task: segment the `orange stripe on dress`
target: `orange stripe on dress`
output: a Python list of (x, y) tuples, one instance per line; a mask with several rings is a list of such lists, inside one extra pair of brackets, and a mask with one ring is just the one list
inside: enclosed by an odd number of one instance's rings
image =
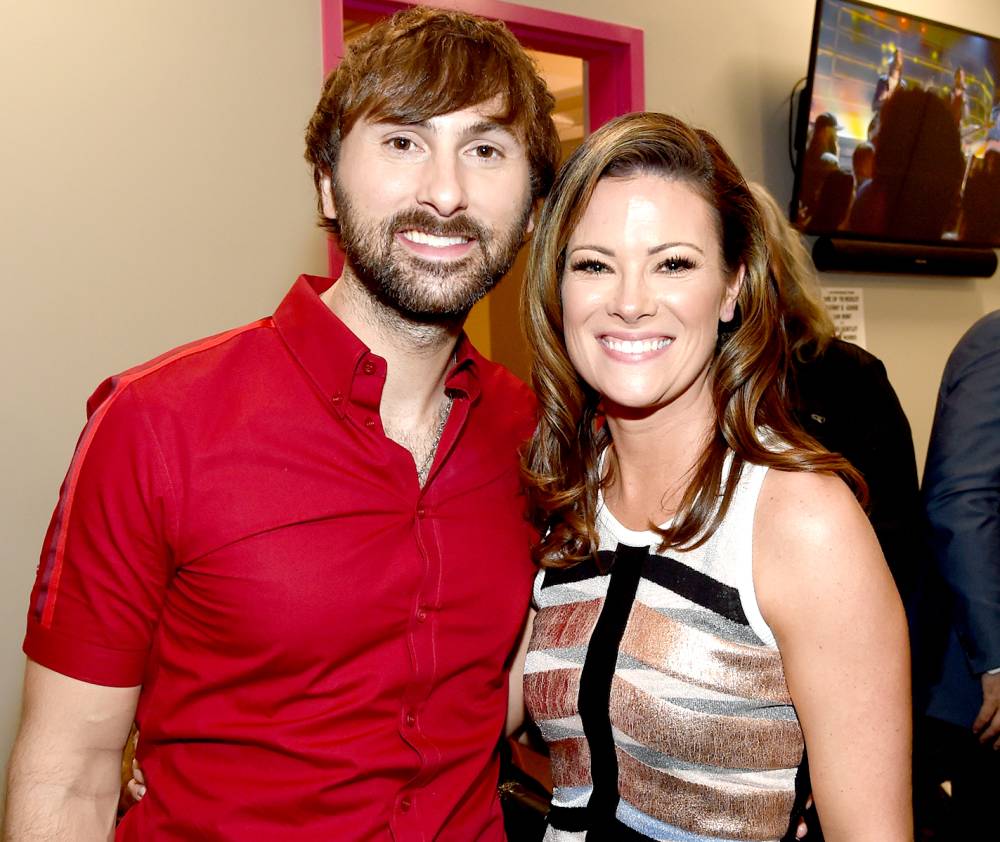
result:
[(131, 384), (169, 364), (199, 352), (213, 348), (251, 330), (267, 326), (273, 321), (268, 317), (208, 338), (190, 343), (134, 368), (112, 379), (113, 385), (111, 390), (89, 417), (72, 461), (66, 483), (66, 492), (56, 515), (58, 526), (55, 531), (54, 552), (46, 567), (51, 569), (40, 622), (45, 629), (51, 627), (55, 609), (67, 538), (69, 518), (82, 465), (101, 421), (116, 398)]
[(570, 648), (587, 646), (603, 605), (603, 597), (593, 597), (585, 600), (557, 605), (548, 606), (537, 614), (534, 625), (530, 647), (532, 651)]

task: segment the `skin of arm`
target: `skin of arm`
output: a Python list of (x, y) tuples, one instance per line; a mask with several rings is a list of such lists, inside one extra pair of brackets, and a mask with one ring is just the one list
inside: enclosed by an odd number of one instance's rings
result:
[(515, 735), (524, 725), (526, 718), (523, 690), (523, 678), (525, 661), (532, 633), (534, 619), (537, 612), (532, 608), (529, 612), (518, 648), (511, 663), (508, 696), (508, 709), (505, 728), (505, 735), (509, 737)]
[(818, 814), (828, 842), (912, 842), (911, 775), (911, 699), (908, 638), (902, 605), (869, 522), (844, 482), (830, 475), (770, 470), (758, 504), (754, 532), (754, 583), (761, 612), (774, 633), (782, 658), (787, 684), (804, 732)]
[(113, 839), (116, 810), (120, 793), (122, 752), (132, 725), (140, 687), (119, 688), (95, 685), (64, 676), (29, 660), (25, 672), (22, 717), (8, 767), (6, 818), (3, 834), (4, 842), (31, 842), (35, 840), (97, 842)]

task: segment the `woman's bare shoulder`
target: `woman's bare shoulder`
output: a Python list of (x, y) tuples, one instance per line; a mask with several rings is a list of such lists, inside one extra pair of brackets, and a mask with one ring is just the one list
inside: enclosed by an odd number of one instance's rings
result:
[(843, 530), (861, 529), (864, 533), (870, 531), (867, 518), (852, 491), (843, 480), (833, 474), (804, 471), (787, 471), (772, 469), (767, 472), (758, 502), (755, 535), (765, 533), (772, 534), (777, 540), (799, 542), (820, 542), (843, 535)]
[(762, 611), (768, 616), (767, 606), (787, 606), (787, 599), (809, 595), (822, 599), (836, 599), (838, 593), (850, 592), (873, 581), (886, 579), (888, 572), (877, 539), (863, 510), (845, 482), (832, 474), (771, 470), (764, 481), (754, 522), (754, 581)]

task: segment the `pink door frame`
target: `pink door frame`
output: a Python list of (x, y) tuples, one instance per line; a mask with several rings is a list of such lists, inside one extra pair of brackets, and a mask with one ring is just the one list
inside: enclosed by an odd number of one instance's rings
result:
[[(589, 67), (588, 79), (589, 131), (593, 130), (617, 115), (642, 109), (644, 105), (644, 72), (643, 31), (635, 28), (494, 0), (432, 0), (424, 5), (461, 10), (504, 21), (520, 42), (529, 48), (586, 59)], [(324, 74), (329, 73), (337, 64), (343, 54), (343, 19), (370, 20), (387, 15), (406, 7), (420, 4), (417, 0), (321, 0), (322, 14)]]
[[(503, 21), (525, 47), (542, 51), (582, 58), (588, 62), (587, 85), (588, 131), (592, 131), (617, 115), (643, 109), (644, 105), (644, 59), (642, 30), (626, 26), (494, 0), (430, 0), (422, 5), (460, 10)], [(419, 0), (321, 0), (323, 59), (324, 76), (337, 66), (344, 52), (343, 23), (345, 16), (352, 20), (369, 21), (391, 14), (403, 8), (421, 4)], [(342, 256), (332, 239), (330, 245), (330, 265), (332, 276), (338, 276), (342, 263)]]

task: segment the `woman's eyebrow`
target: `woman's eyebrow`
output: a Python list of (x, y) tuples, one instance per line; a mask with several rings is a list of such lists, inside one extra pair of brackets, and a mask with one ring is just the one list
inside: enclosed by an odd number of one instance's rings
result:
[(688, 247), (696, 251), (700, 254), (704, 255), (703, 249), (694, 243), (686, 241), (674, 241), (663, 243), (649, 248), (647, 252), (648, 255), (652, 255), (673, 247), (680, 246)]

